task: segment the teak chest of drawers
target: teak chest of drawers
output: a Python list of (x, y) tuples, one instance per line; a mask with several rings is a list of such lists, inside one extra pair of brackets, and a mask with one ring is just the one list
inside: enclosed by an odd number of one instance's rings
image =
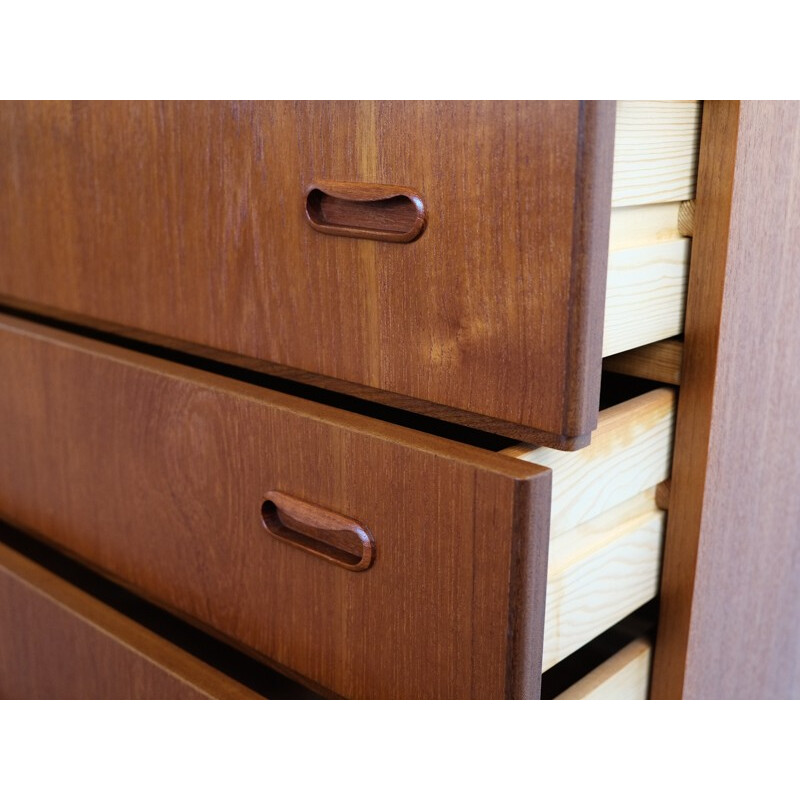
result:
[[(683, 330), (701, 108), (700, 103), (40, 103), (0, 105), (0, 430), (0, 517), (174, 614), (325, 694), (347, 697), (538, 698), (541, 676), (657, 595), (665, 537), (665, 480), (670, 477), (677, 394), (668, 370)], [(169, 678), (141, 678), (139, 696), (159, 695), (174, 678), (176, 695), (247, 696), (249, 689), (135, 633), (172, 665)], [(646, 696), (650, 650), (642, 640), (566, 694)], [(47, 650), (41, 633), (58, 621), (32, 594), (49, 580), (9, 550), (6, 582), (31, 610), (31, 660)], [(109, 618), (110, 629), (84, 639), (111, 658), (134, 658), (125, 622)], [(35, 683), (15, 680), (22, 662), (0, 657), (0, 694), (37, 695)], [(661, 381), (624, 384), (622, 395), (600, 399), (603, 357), (608, 370)], [(94, 600), (68, 606), (69, 626), (97, 614)], [(92, 694), (91, 681), (39, 691)], [(98, 680), (98, 696), (138, 694)]]

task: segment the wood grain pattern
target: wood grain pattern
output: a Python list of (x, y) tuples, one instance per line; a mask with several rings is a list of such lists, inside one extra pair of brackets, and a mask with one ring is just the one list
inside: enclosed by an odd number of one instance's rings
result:
[(714, 393), (731, 213), (739, 122), (739, 102), (707, 102), (704, 107), (698, 178), (693, 259), (688, 290), (680, 407), (676, 422), (675, 451), (671, 485), (671, 509), (668, 521), (668, 543), (665, 549), (662, 578), (659, 625), (653, 666), (652, 695), (657, 700), (683, 697), (689, 631), (693, 598), (697, 553), (707, 476), (720, 466), (710, 463), (708, 450), (714, 402)]
[(696, 199), (684, 201), (680, 204), (678, 224), (678, 230), (682, 236), (692, 237), (694, 233), (694, 218), (696, 206)]
[(603, 367), (604, 371), (629, 375), (672, 385), (679, 385), (681, 380), (681, 368), (683, 352), (683, 342), (679, 340), (665, 340), (647, 345), (603, 359)]
[(65, 323), (158, 347), (165, 347), (177, 353), (202, 358), (280, 379), (284, 379), (422, 415), (511, 438), (522, 438), (559, 449), (574, 450), (585, 446), (591, 441), (591, 433), (577, 437), (569, 437), (532, 430), (528, 427), (450, 407), (441, 406), (425, 401), (291, 368), (265, 362), (249, 357), (236, 354), (98, 320), (91, 320), (89, 328), (85, 317), (40, 304), (17, 300), (0, 295), (0, 312), (6, 310), (35, 316), (46, 325), (51, 320)]
[(648, 700), (648, 689), (652, 656), (652, 644), (647, 638), (640, 638), (631, 643), (556, 698), (561, 700)]
[(721, 698), (800, 698), (800, 494), (800, 452), (794, 432), (800, 403), (798, 316), (800, 305), (800, 183), (797, 164), (800, 151), (800, 104), (765, 102), (708, 102), (704, 117), (695, 224), (695, 244), (689, 290), (684, 369), (679, 412), (659, 629), (652, 688), (654, 697)]
[[(545, 432), (551, 441), (587, 436), (596, 423), (614, 126), (614, 103), (509, 102), (4, 103), (0, 110), (0, 294), (11, 303), (35, 303), (100, 324), (112, 324), (259, 360), (265, 369), (287, 367), (434, 405), (440, 414), (449, 409)], [(410, 186), (424, 199), (428, 222), (424, 235), (408, 245), (328, 236), (313, 230), (305, 217), (305, 189), (318, 180)]]
[(609, 243), (609, 256), (603, 349), (604, 358), (682, 333), (690, 251), (689, 229), (693, 215), (693, 202), (672, 202), (616, 208), (612, 210)]
[(677, 335), (683, 332), (686, 291), (691, 244), (687, 237), (646, 246), (612, 251), (609, 256), (604, 332), (602, 352), (604, 357)]
[(555, 538), (600, 515), (652, 487), (670, 475), (675, 408), (675, 390), (664, 387), (602, 411), (591, 445), (580, 451), (569, 453), (521, 444), (504, 449), (505, 454), (552, 469), (551, 537)]
[(258, 695), (7, 547), (0, 544), (0, 699), (260, 699)]
[[(15, 377), (0, 384), (0, 511), (9, 521), (41, 535), (168, 608), (344, 697), (538, 697), (546, 572), (550, 478), (547, 470), (499, 455), (18, 320), (0, 320), (0, 373)], [(362, 522), (374, 536), (376, 553), (373, 565), (362, 573), (345, 570), (271, 537), (262, 527), (261, 504), (267, 490), (279, 491)]]
[(701, 111), (702, 104), (696, 101), (620, 101), (617, 106), (612, 203), (615, 207), (686, 200), (694, 197), (696, 181)]
[(610, 222), (609, 249), (611, 251), (647, 246), (666, 241), (671, 241), (682, 237), (679, 227), (682, 203), (673, 202), (648, 205), (630, 206), (612, 209)]
[(665, 524), (665, 513), (657, 508), (653, 488), (588, 522), (552, 540), (549, 559), (544, 640), (543, 669), (549, 669), (654, 597), (658, 591), (661, 557)]

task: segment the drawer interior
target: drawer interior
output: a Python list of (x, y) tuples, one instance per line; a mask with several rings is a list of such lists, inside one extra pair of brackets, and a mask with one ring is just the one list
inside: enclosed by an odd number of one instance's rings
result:
[(518, 444), (502, 452), (552, 469), (552, 495), (543, 663), (546, 671), (657, 595), (666, 514), (656, 503), (656, 486), (670, 476), (676, 397), (674, 388), (661, 387), (603, 410), (592, 444), (580, 451), (566, 452)]
[[(605, 371), (673, 385), (680, 384), (683, 326), (693, 224), (702, 109), (701, 102), (652, 101), (618, 102), (603, 351)], [(630, 461), (629, 481), (615, 482), (613, 470), (593, 477), (585, 498), (578, 483), (564, 506), (563, 523), (556, 517), (550, 554), (544, 668), (558, 669), (575, 659), (617, 621), (658, 594), (665, 523), (662, 496), (655, 489), (670, 473), (675, 410), (675, 393), (663, 387), (630, 402), (649, 406), (654, 425), (639, 425)], [(647, 638), (633, 642), (561, 695), (565, 698), (613, 697), (646, 698), (652, 646)], [(580, 474), (580, 467), (570, 464), (569, 454), (547, 454), (547, 459), (566, 471), (566, 478)], [(600, 507), (590, 523), (581, 521), (597, 501), (596, 491), (609, 498), (610, 511)], [(603, 430), (609, 411), (604, 411), (588, 453), (605, 438)], [(559, 484), (558, 469), (554, 470), (554, 487)], [(628, 495), (619, 505), (613, 498)]]
[(603, 347), (603, 357), (610, 356), (682, 333), (689, 263), (692, 203), (695, 192), (702, 103), (694, 101), (619, 101), (617, 107)]

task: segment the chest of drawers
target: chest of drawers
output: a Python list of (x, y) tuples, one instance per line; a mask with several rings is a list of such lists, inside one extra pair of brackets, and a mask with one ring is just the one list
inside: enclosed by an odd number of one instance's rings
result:
[(682, 333), (689, 253), (686, 201), (694, 199), (700, 104), (595, 103), (7, 104), (1, 108), (3, 198), (0, 204), (0, 363), (7, 380), (0, 391), (0, 516), (166, 609), (326, 694), (350, 697), (537, 697), (542, 674), (656, 596), (666, 516), (656, 490), (670, 475), (676, 390), (642, 384), (631, 399), (599, 397), (603, 355), (610, 369), (639, 372), (629, 351)]

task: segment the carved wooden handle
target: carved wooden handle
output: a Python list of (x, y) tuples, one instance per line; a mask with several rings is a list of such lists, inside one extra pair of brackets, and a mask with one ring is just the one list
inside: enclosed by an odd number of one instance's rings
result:
[(268, 532), (278, 539), (351, 570), (359, 571), (368, 569), (374, 560), (375, 548), (373, 539), (369, 531), (356, 521), (329, 510), (276, 491), (270, 491), (265, 496), (261, 510), (263, 523)]
[(423, 201), (415, 191), (407, 187), (362, 183), (326, 182), (315, 182), (306, 191), (306, 213), (309, 222), (314, 229), (325, 234), (373, 239), (391, 242), (409, 242), (420, 236), (426, 225), (426, 212)]

